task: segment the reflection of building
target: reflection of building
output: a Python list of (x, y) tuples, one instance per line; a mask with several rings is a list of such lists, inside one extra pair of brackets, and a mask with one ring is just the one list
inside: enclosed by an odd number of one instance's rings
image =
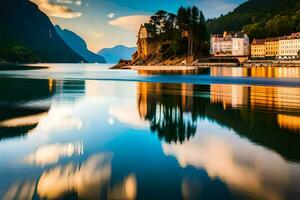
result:
[[(177, 102), (181, 103), (177, 106), (181, 108), (183, 112), (190, 112), (193, 107), (193, 85), (189, 84), (187, 84), (173, 85), (173, 87), (167, 87), (168, 89), (167, 90), (163, 88), (166, 84), (156, 83), (139, 83), (138, 86), (138, 103), (139, 113), (141, 118), (145, 119), (149, 113), (151, 109), (156, 107), (155, 103), (159, 104), (159, 102), (163, 100), (163, 96), (166, 96), (166, 93), (174, 91), (175, 95), (179, 90), (181, 95)], [(154, 103), (154, 106), (152, 106), (152, 103)]]
[(244, 77), (252, 77), (271, 78), (298, 78), (300, 75), (300, 68), (292, 67), (260, 67), (242, 68), (222, 67), (211, 67), (210, 72), (211, 76), (224, 76), (239, 77), (243, 76)]
[[(299, 116), (300, 106), (300, 99), (296, 97), (300, 96), (300, 88), (271, 87), (259, 86), (255, 86), (229, 85), (211, 85), (211, 103), (219, 103), (223, 104), (223, 108), (231, 107), (235, 108), (242, 107), (249, 107), (254, 110), (269, 110), (277, 113), (277, 123), (280, 128), (284, 128), (292, 131), (296, 131), (300, 129), (300, 120)], [(289, 112), (289, 115), (284, 114)]]
[(295, 116), (285, 115), (279, 114), (277, 117), (278, 123), (280, 127), (286, 129), (294, 131), (298, 131), (299, 133), (300, 129), (300, 116)]
[(247, 34), (241, 32), (233, 33), (224, 32), (224, 34), (222, 35), (211, 35), (211, 55), (216, 56), (248, 56), (249, 52), (249, 38)]
[(225, 110), (227, 106), (228, 106), (236, 108), (248, 104), (248, 88), (241, 85), (211, 85), (211, 102), (214, 103), (222, 103)]
[(219, 102), (230, 106), (231, 107), (246, 106), (250, 106), (253, 108), (269, 110), (280, 112), (282, 111), (286, 111), (290, 113), (299, 113), (300, 107), (300, 100), (294, 97), (300, 96), (300, 88), (271, 87), (263, 86), (254, 86), (232, 85), (211, 85), (211, 102), (215, 103)]

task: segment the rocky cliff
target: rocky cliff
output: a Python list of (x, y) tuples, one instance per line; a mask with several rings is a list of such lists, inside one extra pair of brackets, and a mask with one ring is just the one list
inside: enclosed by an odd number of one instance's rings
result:
[(172, 41), (163, 41), (165, 42), (158, 41), (152, 38), (143, 38), (138, 40), (137, 45), (137, 50), (133, 55), (131, 64), (134, 65), (180, 65), (186, 63), (186, 56), (180, 56), (173, 54), (171, 48), (172, 50), (173, 46)]

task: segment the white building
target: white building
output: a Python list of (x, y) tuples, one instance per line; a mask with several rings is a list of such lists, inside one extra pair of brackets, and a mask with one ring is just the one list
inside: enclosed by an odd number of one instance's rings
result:
[(249, 42), (249, 38), (247, 34), (241, 32), (235, 33), (230, 33), (224, 32), (224, 34), (222, 35), (211, 35), (211, 47), (210, 51), (211, 55), (216, 56), (248, 56), (249, 54), (250, 45)]
[(298, 57), (298, 53), (300, 50), (300, 32), (298, 33), (294, 33), (289, 36), (283, 38), (279, 40), (279, 50), (278, 59), (297, 59)]

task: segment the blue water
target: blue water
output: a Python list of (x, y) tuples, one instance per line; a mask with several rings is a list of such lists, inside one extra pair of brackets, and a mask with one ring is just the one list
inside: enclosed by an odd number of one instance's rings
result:
[(207, 71), (192, 75), (143, 75), (136, 71), (108, 70), (109, 66), (95, 65), (72, 65), (58, 64), (46, 69), (26, 70), (4, 70), (0, 72), (0, 199), (166, 199), (299, 199), (300, 169), (300, 89), (297, 74), (284, 71), (278, 75), (281, 79), (242, 76), (214, 75)]

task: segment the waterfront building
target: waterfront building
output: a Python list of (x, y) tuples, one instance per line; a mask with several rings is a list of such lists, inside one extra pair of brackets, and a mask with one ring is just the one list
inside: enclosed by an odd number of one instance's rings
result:
[(265, 39), (265, 57), (268, 59), (275, 59), (279, 52), (279, 38), (277, 37), (273, 37), (275, 38), (269, 38)]
[(242, 32), (232, 33), (224, 32), (223, 36), (219, 34), (211, 35), (211, 47), (210, 52), (212, 56), (248, 56), (249, 54), (249, 39), (248, 35)]
[(155, 27), (152, 25), (148, 23), (146, 23), (141, 25), (138, 33), (137, 50), (138, 54), (133, 55), (133, 59), (138, 58), (136, 57), (140, 56), (143, 58), (144, 58), (150, 55), (151, 53), (155, 51), (157, 47), (157, 43), (156, 42), (152, 42), (154, 41), (155, 31)]
[(140, 27), (138, 34), (138, 38), (141, 39), (152, 38), (154, 36), (155, 32), (155, 28), (150, 24), (148, 23), (144, 23), (146, 24), (142, 24)]
[(265, 43), (265, 39), (254, 39), (251, 44), (251, 57), (255, 59), (264, 59), (266, 55)]
[(300, 44), (300, 32), (298, 33), (294, 33), (289, 36), (282, 38), (279, 41), (279, 50), (278, 59), (295, 59), (299, 58)]

